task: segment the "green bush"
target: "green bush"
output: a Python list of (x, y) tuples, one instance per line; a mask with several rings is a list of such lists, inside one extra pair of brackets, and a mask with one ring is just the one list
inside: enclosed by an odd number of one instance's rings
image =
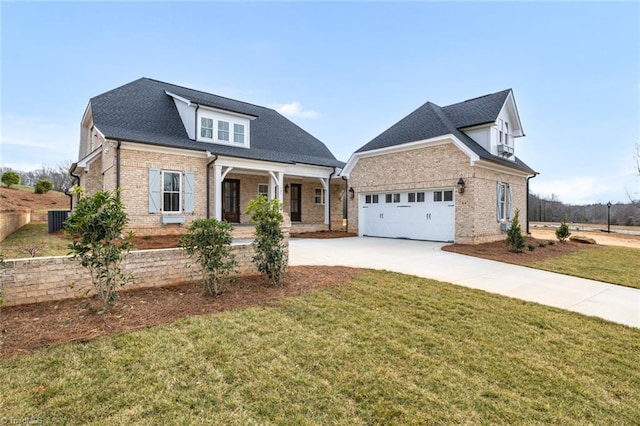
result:
[(216, 296), (222, 293), (231, 273), (236, 270), (237, 264), (231, 245), (232, 241), (231, 232), (233, 228), (229, 222), (222, 222), (215, 219), (197, 219), (191, 223), (186, 234), (180, 238), (179, 244), (191, 258), (195, 258), (197, 264), (201, 267), (205, 294), (211, 296)]
[(536, 246), (532, 244), (528, 244), (527, 247), (529, 251), (534, 251), (536, 247), (534, 247)]
[(72, 213), (64, 223), (64, 229), (72, 239), (72, 243), (68, 246), (74, 258), (80, 261), (83, 267), (87, 267), (91, 273), (92, 283), (96, 290), (96, 296), (103, 302), (98, 314), (104, 313), (110, 303), (114, 302), (117, 297), (117, 288), (126, 284), (132, 279), (131, 275), (125, 275), (120, 267), (124, 254), (130, 250), (131, 243), (123, 234), (124, 227), (129, 222), (119, 196), (119, 190), (114, 191), (98, 191), (94, 195), (81, 198)]
[(281, 228), (284, 218), (282, 214), (282, 207), (280, 202), (276, 199), (269, 200), (262, 195), (250, 201), (246, 212), (253, 215), (251, 221), (255, 224), (256, 230), (256, 237), (253, 243), (255, 254), (252, 260), (260, 272), (265, 273), (270, 280), (276, 285), (279, 285), (282, 277), (286, 270), (288, 261), (286, 247), (284, 243), (284, 234)]
[(10, 170), (3, 173), (1, 179), (0, 177), (1, 182), (7, 186), (7, 187), (11, 187), (11, 185), (18, 185), (20, 182), (20, 177), (18, 173), (14, 171)]
[(48, 192), (53, 189), (53, 183), (50, 181), (45, 179), (41, 179), (36, 183), (35, 188), (35, 193), (39, 194), (43, 194)]
[(566, 222), (567, 221), (567, 217), (568, 216), (564, 215), (561, 225), (557, 228), (555, 232), (556, 236), (559, 241), (563, 242), (567, 240), (571, 234), (571, 233), (568, 226)]
[(521, 232), (521, 228), (519, 222), (519, 210), (516, 210), (515, 214), (510, 227), (507, 232), (507, 237), (506, 241), (510, 251), (517, 252), (521, 252), (525, 246), (525, 242)]
[(547, 246), (547, 242), (543, 241), (539, 241), (538, 244), (539, 247), (542, 248), (546, 247)]

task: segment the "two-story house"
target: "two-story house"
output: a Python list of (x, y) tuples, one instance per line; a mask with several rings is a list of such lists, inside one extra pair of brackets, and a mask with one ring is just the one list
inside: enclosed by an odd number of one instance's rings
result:
[(526, 223), (528, 189), (529, 179), (537, 173), (515, 156), (515, 140), (524, 134), (512, 90), (506, 90), (443, 107), (427, 102), (356, 151), (348, 161), (341, 175), (348, 178), (350, 195), (348, 213), (350, 230), (369, 236), (417, 239), (475, 244), (505, 238), (505, 231), (517, 209), (522, 224)]

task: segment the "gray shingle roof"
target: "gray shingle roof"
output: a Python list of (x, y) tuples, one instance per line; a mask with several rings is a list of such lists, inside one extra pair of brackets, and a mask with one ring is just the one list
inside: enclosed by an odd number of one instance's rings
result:
[(492, 154), (459, 129), (494, 122), (497, 118), (511, 90), (511, 88), (503, 91), (491, 94), (443, 107), (430, 102), (424, 104), (389, 128), (356, 151), (356, 153), (370, 151), (451, 134), (457, 138), (482, 159), (525, 171), (535, 173), (529, 166), (516, 157), (514, 162)]
[[(292, 163), (298, 163), (334, 167), (343, 167), (344, 163), (337, 160), (323, 143), (272, 109), (251, 104), (147, 78), (142, 78), (90, 99), (94, 124), (107, 138), (195, 150), (208, 151), (214, 154), (259, 160)], [(166, 94), (165, 90), (199, 104), (256, 117), (250, 124), (251, 149), (195, 141), (189, 138), (172, 98)]]

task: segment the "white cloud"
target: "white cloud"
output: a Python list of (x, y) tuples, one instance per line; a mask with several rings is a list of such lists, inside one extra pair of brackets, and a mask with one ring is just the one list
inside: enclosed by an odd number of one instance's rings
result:
[(311, 119), (320, 118), (321, 114), (313, 110), (304, 110), (300, 102), (295, 101), (290, 103), (275, 106), (276, 111), (285, 116), (293, 118), (295, 117), (307, 119)]

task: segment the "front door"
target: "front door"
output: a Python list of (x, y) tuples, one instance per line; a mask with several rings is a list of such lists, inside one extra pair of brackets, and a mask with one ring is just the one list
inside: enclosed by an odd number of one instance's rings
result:
[(223, 201), (222, 205), (223, 215), (223, 220), (228, 222), (239, 223), (240, 221), (240, 181), (233, 179), (225, 179), (223, 182)]
[(302, 197), (301, 184), (290, 184), (291, 196), (291, 206), (290, 217), (291, 221), (301, 222)]

